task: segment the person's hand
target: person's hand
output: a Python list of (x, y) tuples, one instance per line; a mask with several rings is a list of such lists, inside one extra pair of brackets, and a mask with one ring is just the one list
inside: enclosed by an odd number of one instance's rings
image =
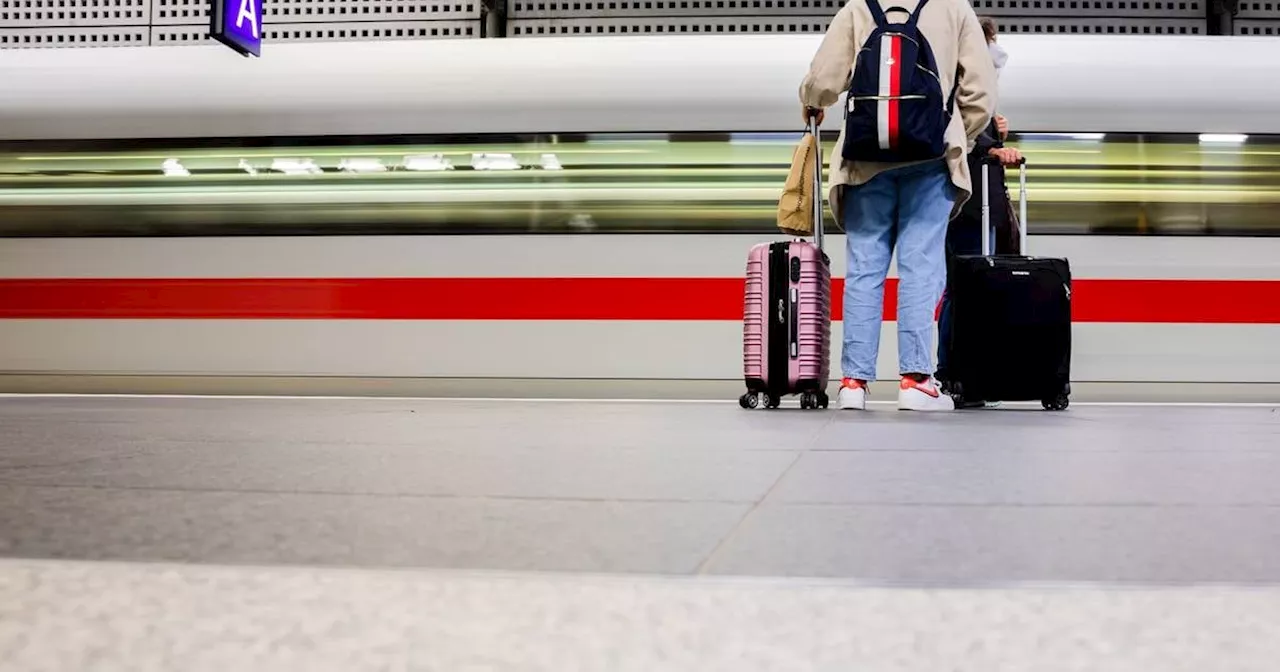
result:
[(1004, 166), (1009, 167), (1018, 165), (1022, 159), (1021, 153), (1015, 148), (993, 148), (989, 150), (989, 155), (999, 160)]
[(1001, 115), (996, 115), (995, 120), (997, 128), (1000, 138), (1002, 141), (1006, 140), (1009, 132), (1007, 119)]
[(823, 122), (825, 115), (825, 110), (806, 107), (804, 107), (802, 112), (803, 118), (807, 124), (812, 119), (816, 119), (817, 124), (819, 125)]

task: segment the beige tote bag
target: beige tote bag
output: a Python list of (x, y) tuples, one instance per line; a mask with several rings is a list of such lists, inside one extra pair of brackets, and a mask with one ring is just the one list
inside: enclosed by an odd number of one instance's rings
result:
[(817, 140), (812, 133), (806, 132), (794, 152), (792, 162), (778, 206), (777, 223), (780, 230), (789, 235), (805, 237), (814, 234), (814, 212), (813, 199), (818, 196), (814, 192), (817, 181), (814, 174), (815, 166), (814, 155), (817, 150)]

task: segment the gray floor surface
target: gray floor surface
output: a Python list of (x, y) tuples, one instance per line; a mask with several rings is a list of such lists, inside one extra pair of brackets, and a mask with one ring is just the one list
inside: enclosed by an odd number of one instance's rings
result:
[(743, 411), (732, 404), (403, 400), (7, 397), (0, 407), (0, 669), (101, 671), (628, 670), (847, 670), (992, 672), (1274, 670), (1280, 647), (1280, 548), (1280, 410), (1274, 407), (1080, 406), (1059, 414), (1013, 408), (942, 415), (903, 414), (882, 406), (868, 413)]
[(603, 572), (854, 578), (863, 581), (956, 586), (1032, 580), (1159, 584), (1280, 582), (1280, 411), (1273, 407), (1079, 406), (1060, 414), (1014, 408), (939, 415), (905, 414), (881, 406), (868, 413), (746, 411), (724, 404), (420, 400), (93, 398), (0, 398), (0, 555), (11, 558)]

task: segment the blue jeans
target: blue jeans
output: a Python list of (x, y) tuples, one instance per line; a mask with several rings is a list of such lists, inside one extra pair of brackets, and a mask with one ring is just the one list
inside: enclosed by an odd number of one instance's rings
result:
[(883, 310), (884, 285), (895, 246), (897, 251), (899, 276), (897, 318), (900, 374), (933, 374), (934, 316), (946, 280), (945, 241), (955, 194), (946, 164), (941, 160), (884, 171), (863, 184), (845, 188), (842, 207), (847, 249), (847, 273), (844, 293), (842, 369), (844, 377), (870, 381), (875, 379)]

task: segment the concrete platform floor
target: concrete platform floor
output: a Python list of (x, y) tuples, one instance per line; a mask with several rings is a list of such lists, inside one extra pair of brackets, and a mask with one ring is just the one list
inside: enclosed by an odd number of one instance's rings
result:
[[(1268, 586), (1280, 582), (1280, 409), (1272, 406), (1079, 405), (1060, 415), (1022, 407), (941, 415), (903, 414), (883, 406), (866, 413), (744, 411), (729, 403), (534, 402), (492, 400), (0, 397), (0, 660), (28, 661), (21, 669), (88, 669), (72, 663), (97, 659), (155, 663), (93, 669), (850, 669), (852, 657), (670, 658), (672, 668), (640, 653), (655, 641), (625, 634), (617, 619), (641, 618), (638, 627), (664, 631), (677, 623), (681, 600), (752, 577), (783, 592), (733, 607), (797, 618), (810, 632), (839, 632), (806, 597), (815, 582), (836, 581), (836, 609), (870, 610), (897, 601), (847, 584), (893, 586), (903, 599), (928, 612), (933, 589), (975, 600), (951, 624), (981, 638), (968, 611), (1022, 603), (1001, 622), (1011, 633), (1026, 625), (1016, 611), (1037, 599), (1019, 586), (1060, 583), (1111, 596), (1141, 587), (1192, 619), (1222, 589), (1250, 604), (1240, 608), (1280, 628), (1278, 594)], [(619, 647), (611, 660), (561, 656), (544, 666), (530, 648), (523, 667), (480, 658), (420, 659), (418, 664), (315, 666), (321, 631), (285, 643), (299, 652), (294, 660), (261, 642), (239, 650), (243, 658), (153, 657), (102, 644), (93, 616), (114, 612), (101, 600), (140, 600), (181, 609), (182, 600), (226, 583), (214, 611), (181, 612), (243, 630), (264, 582), (305, 582), (315, 601), (296, 595), (277, 603), (304, 620), (339, 606), (330, 590), (380, 580), (387, 610), (425, 606), (396, 604), (396, 593), (426, 599), (398, 581), (462, 591), (483, 600), (488, 579), (458, 577), (450, 572), (519, 571), (521, 590), (557, 585), (581, 599), (583, 575), (627, 574), (630, 588), (613, 597), (632, 607), (609, 611), (604, 603), (584, 608), (613, 625), (602, 625), (601, 639)], [(958, 649), (954, 669), (1144, 669), (1106, 666), (1132, 652), (1090, 657), (1079, 668), (1024, 657), (1011, 668)], [(1159, 669), (1208, 669), (1185, 648)], [(55, 626), (86, 630), (85, 638), (39, 639)], [(148, 629), (115, 631), (116, 646), (148, 646), (133, 639)], [(944, 624), (920, 611), (919, 638)], [(731, 624), (699, 611), (706, 634)], [(376, 604), (350, 594), (342, 604), (376, 611)], [(161, 608), (120, 618), (162, 619)], [(1226, 645), (1213, 637), (1190, 642), (1214, 649)], [(153, 645), (192, 646), (159, 635)], [(415, 630), (417, 638), (445, 636), (444, 631)], [(406, 633), (389, 629), (382, 646)]]

